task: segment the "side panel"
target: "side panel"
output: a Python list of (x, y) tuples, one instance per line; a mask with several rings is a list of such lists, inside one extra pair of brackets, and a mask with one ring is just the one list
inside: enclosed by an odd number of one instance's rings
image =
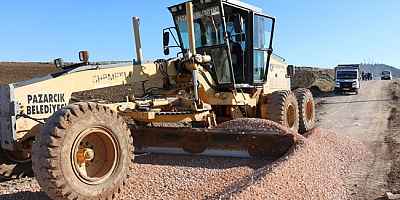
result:
[(126, 63), (128, 64), (110, 65), (99, 66), (95, 68), (91, 66), (84, 66), (64, 73), (60, 75), (53, 74), (38, 78), (6, 85), (0, 85), (0, 125), (1, 147), (13, 151), (17, 149), (17, 141), (22, 138), (36, 125), (40, 122), (43, 122), (56, 111), (68, 105), (72, 94), (74, 92), (125, 84), (129, 76), (132, 76), (132, 63)]
[(282, 60), (277, 58), (273, 56), (271, 56), (271, 58), (268, 70), (267, 77), (267, 82), (264, 86), (264, 94), (272, 93), (273, 92), (279, 90), (290, 90), (290, 87), (287, 75), (287, 63)]
[(0, 131), (1, 143), (1, 147), (10, 150), (15, 150), (17, 146), (16, 139), (17, 139), (16, 124), (17, 119), (16, 116), (19, 112), (19, 104), (14, 98), (14, 88), (13, 84), (9, 84), (5, 85), (0, 85)]

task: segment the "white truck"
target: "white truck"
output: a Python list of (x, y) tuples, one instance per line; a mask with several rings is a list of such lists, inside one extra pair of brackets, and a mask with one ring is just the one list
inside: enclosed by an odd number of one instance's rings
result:
[(334, 86), (334, 90), (336, 94), (340, 93), (349, 92), (354, 92), (358, 94), (360, 87), (360, 68), (359, 64), (341, 64), (335, 67), (335, 78), (334, 76), (335, 81)]

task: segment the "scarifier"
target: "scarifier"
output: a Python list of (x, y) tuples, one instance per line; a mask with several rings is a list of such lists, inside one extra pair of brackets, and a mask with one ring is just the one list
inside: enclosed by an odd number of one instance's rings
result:
[[(254, 128), (248, 130), (237, 127), (219, 127), (218, 124), (232, 120), (239, 121), (243, 118), (256, 118), (274, 121), (296, 132), (303, 133), (313, 128), (315, 116), (314, 100), (309, 89), (290, 90), (290, 77), (294, 72), (294, 67), (286, 63), (284, 59), (272, 53), (272, 46), (275, 18), (262, 13), (261, 9), (236, 0), (194, 0), (169, 7), (175, 26), (163, 30), (164, 55), (169, 55), (170, 48), (179, 49), (176, 57), (145, 62), (142, 57), (138, 18), (133, 19), (137, 58), (132, 62), (104, 65), (90, 65), (87, 51), (81, 51), (79, 55), (81, 63), (67, 66), (60, 57), (53, 62), (63, 71), (34, 79), (0, 86), (0, 115), (1, 157), (0, 173), (6, 176), (21, 176), (30, 172), (32, 166), (36, 178), (41, 187), (51, 198), (78, 199), (95, 198), (104, 199), (112, 197), (120, 191), (129, 176), (134, 157), (133, 151), (142, 152), (181, 153), (227, 156), (281, 157), (294, 142), (294, 134), (275, 130), (263, 131)], [(128, 96), (125, 101), (117, 102), (95, 101), (74, 103), (73, 92), (109, 87), (129, 83), (142, 83), (144, 95), (140, 97)], [(145, 81), (161, 79), (163, 83), (161, 88), (145, 88)], [(191, 127), (152, 126), (157, 122), (162, 124), (179, 122), (190, 123)], [(124, 118), (131, 118), (136, 124), (128, 127)]]

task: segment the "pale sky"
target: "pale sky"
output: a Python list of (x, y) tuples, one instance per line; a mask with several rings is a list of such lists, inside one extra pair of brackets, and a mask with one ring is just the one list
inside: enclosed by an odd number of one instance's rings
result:
[[(72, 0), (68, 1), (23, 0), (19, 1), (1, 0), (0, 7), (0, 61), (30, 62), (43, 61), (51, 61), (56, 58), (60, 57), (67, 61), (79, 61), (77, 53), (81, 50), (87, 50), (90, 54), (90, 61), (128, 61), (136, 58), (132, 24), (132, 17), (137, 16), (140, 20), (140, 28), (144, 60), (151, 60), (168, 57), (164, 56), (162, 44), (162, 28), (173, 26), (172, 17), (166, 7), (185, 2), (172, 0), (98, 1), (89, 0), (83, 1)], [(400, 68), (400, 0), (328, 0), (324, 1), (316, 0), (291, 1), (285, 0), (242, 0), (247, 3), (262, 8), (264, 13), (277, 17), (273, 45), (275, 54), (285, 58), (288, 63), (298, 66), (304, 66), (332, 68), (338, 64), (353, 63), (381, 63)]]

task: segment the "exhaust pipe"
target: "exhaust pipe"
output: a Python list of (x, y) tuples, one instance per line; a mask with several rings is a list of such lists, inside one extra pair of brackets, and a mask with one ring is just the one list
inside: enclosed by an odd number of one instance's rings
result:
[(141, 43), (139, 31), (139, 21), (138, 17), (133, 17), (132, 19), (133, 23), (134, 35), (135, 43), (136, 47), (137, 61), (140, 62), (143, 60), (142, 53)]
[[(195, 40), (194, 32), (193, 15), (193, 7), (192, 2), (187, 2), (186, 5), (186, 10), (188, 29), (188, 34), (189, 44), (190, 56), (194, 56), (196, 55)], [(191, 64), (192, 72), (193, 76), (194, 96), (196, 103), (199, 103), (199, 100), (197, 86), (197, 69), (195, 64), (193, 63)]]

